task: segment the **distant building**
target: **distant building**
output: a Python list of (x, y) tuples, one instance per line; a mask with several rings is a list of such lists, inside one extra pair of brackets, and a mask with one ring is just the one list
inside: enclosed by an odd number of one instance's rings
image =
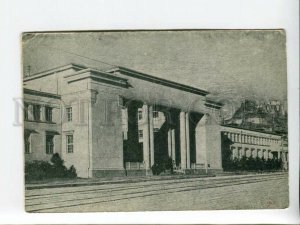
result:
[(260, 132), (233, 127), (227, 126), (222, 126), (221, 130), (222, 134), (222, 138), (226, 138), (226, 139), (230, 140), (230, 145), (229, 147), (232, 153), (232, 158), (240, 158), (244, 156), (248, 157), (252, 156), (253, 158), (257, 157), (267, 159), (277, 158), (281, 158), (284, 164), (284, 168), (287, 169), (288, 167), (288, 156), (287, 141), (284, 140), (282, 136), (270, 133)]

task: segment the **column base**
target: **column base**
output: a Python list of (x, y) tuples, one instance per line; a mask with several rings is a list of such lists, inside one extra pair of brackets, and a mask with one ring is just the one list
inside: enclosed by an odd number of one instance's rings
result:
[(93, 170), (92, 172), (92, 176), (93, 178), (104, 177), (115, 177), (136, 176), (142, 176), (153, 175), (153, 174), (151, 170), (127, 170), (123, 169), (117, 170), (107, 170), (103, 169), (105, 170)]
[(125, 170), (125, 175), (128, 176), (142, 176), (153, 175), (152, 171), (150, 170)]

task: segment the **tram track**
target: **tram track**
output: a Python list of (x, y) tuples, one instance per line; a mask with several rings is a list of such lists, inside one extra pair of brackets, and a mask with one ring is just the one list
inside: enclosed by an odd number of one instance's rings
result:
[(282, 174), (269, 174), (271, 175), (255, 176), (232, 177), (229, 179), (224, 179), (221, 177), (218, 179), (202, 179), (194, 180), (190, 179), (186, 180), (176, 180), (164, 182), (165, 181), (157, 182), (144, 182), (132, 185), (128, 184), (120, 185), (116, 187), (107, 188), (103, 187), (86, 190), (71, 191), (66, 193), (61, 192), (44, 195), (33, 194), (26, 197), (26, 210), (29, 212), (37, 212), (46, 210), (50, 210), (62, 208), (66, 208), (75, 206), (86, 205), (120, 201), (128, 199), (149, 197), (155, 195), (193, 191), (196, 190), (214, 188), (237, 185), (240, 185), (271, 180), (282, 179), (286, 176)]

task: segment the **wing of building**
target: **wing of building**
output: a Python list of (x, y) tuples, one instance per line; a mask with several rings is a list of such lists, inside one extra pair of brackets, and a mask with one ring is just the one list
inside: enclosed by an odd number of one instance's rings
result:
[[(116, 67), (106, 71), (102, 71), (80, 65), (70, 64), (25, 77), (23, 81), (24, 87), (24, 133), (25, 157), (26, 161), (39, 160), (49, 160), (53, 153), (59, 153), (64, 160), (67, 166), (75, 165), (79, 177), (135, 175), (148, 173), (154, 164), (171, 158), (176, 169), (186, 172), (222, 171), (221, 140), (221, 132), (228, 134), (240, 134), (240, 131), (234, 131), (230, 128), (220, 126), (217, 122), (222, 104), (211, 100), (207, 99), (208, 92), (194, 87), (159, 78), (123, 67)], [(260, 145), (259, 150), (269, 152), (270, 156), (274, 152), (278, 152), (277, 157), (282, 155), (279, 142), (274, 142), (266, 147), (261, 147), (267, 145)], [(280, 140), (280, 136), (267, 136), (262, 133), (256, 132), (253, 136), (261, 138), (269, 138), (273, 140)], [(251, 141), (241, 147), (252, 151)], [(233, 148), (240, 149), (239, 145)]]

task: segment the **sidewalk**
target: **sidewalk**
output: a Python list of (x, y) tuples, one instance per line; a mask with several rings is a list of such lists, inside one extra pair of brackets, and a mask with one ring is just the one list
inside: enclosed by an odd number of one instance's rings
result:
[(86, 178), (64, 179), (56, 179), (40, 181), (37, 181), (30, 183), (25, 184), (25, 189), (27, 190), (40, 189), (49, 188), (72, 187), (84, 186), (101, 185), (107, 184), (128, 183), (134, 183), (147, 181), (166, 180), (179, 179), (198, 178), (213, 177), (216, 175), (208, 175), (204, 174), (204, 175), (200, 174), (202, 175), (174, 175), (152, 176), (154, 175), (148, 176), (141, 176), (115, 177), (111, 178), (107, 177), (101, 178)]

